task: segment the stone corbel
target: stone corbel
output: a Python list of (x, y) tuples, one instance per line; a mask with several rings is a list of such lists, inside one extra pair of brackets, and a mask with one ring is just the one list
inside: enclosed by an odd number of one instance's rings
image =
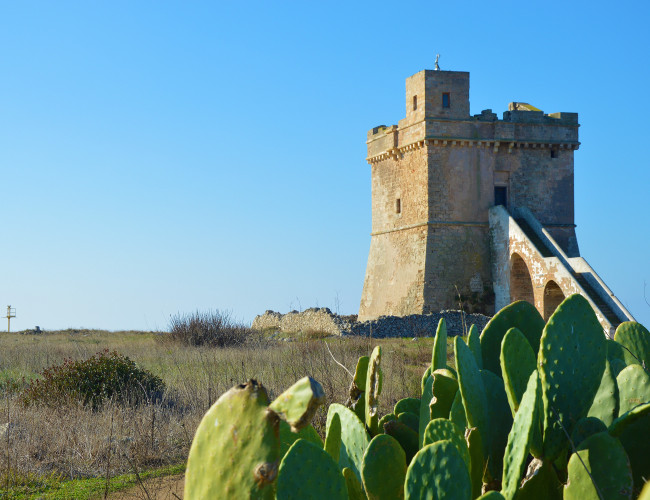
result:
[(496, 153), (497, 153), (500, 145), (500, 143), (499, 141), (495, 141), (494, 143), (493, 152)]

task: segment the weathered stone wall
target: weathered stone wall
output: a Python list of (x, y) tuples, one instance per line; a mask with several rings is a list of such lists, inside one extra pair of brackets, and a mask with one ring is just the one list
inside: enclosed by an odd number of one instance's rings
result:
[(370, 321), (350, 321), (345, 317), (334, 314), (327, 308), (313, 308), (302, 312), (293, 311), (286, 314), (270, 311), (256, 317), (253, 322), (252, 328), (257, 330), (276, 329), (280, 332), (288, 334), (303, 332), (322, 332), (339, 335), (371, 336), (375, 338), (412, 337), (434, 336), (439, 320), (444, 317), (447, 324), (449, 336), (461, 335), (474, 323), (480, 332), (491, 318), (478, 314), (469, 314), (459, 311), (450, 310), (424, 315), (392, 316), (383, 316)]

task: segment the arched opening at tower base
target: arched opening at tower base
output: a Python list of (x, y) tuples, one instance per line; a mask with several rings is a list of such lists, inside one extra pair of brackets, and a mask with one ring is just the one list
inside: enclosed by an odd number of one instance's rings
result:
[(561, 302), (565, 299), (565, 295), (560, 288), (555, 282), (551, 280), (545, 285), (543, 300), (544, 314), (543, 316), (545, 321), (547, 321)]
[(510, 301), (512, 302), (520, 300), (524, 300), (534, 305), (534, 295), (531, 277), (526, 264), (524, 260), (516, 253), (511, 256), (510, 263)]

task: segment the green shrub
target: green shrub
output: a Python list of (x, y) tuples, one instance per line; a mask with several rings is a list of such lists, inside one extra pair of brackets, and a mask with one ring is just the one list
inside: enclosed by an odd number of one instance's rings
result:
[(61, 401), (70, 399), (78, 401), (97, 410), (109, 399), (121, 404), (138, 404), (146, 401), (159, 400), (165, 388), (162, 379), (139, 367), (131, 359), (116, 352), (106, 349), (85, 360), (74, 360), (66, 359), (62, 364), (49, 367), (43, 371), (40, 378), (30, 382), (21, 395), (21, 401), (26, 405), (37, 403), (60, 405)]

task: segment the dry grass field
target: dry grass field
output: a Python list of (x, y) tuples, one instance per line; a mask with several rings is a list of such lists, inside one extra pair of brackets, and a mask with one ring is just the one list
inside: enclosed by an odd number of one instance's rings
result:
[[(129, 498), (179, 497), (164, 485), (164, 476), (181, 474), (195, 430), (203, 414), (222, 393), (234, 385), (253, 378), (263, 383), (272, 398), (303, 376), (310, 375), (322, 383), (329, 402), (345, 402), (351, 377), (332, 357), (353, 372), (359, 356), (368, 355), (376, 344), (383, 345), (382, 367), (384, 372), (382, 413), (388, 412), (399, 398), (418, 395), (421, 375), (430, 359), (432, 342), (431, 338), (381, 340), (361, 338), (298, 339), (283, 341), (257, 337), (242, 346), (222, 348), (185, 346), (171, 341), (166, 334), (151, 332), (113, 332), (89, 330), (69, 330), (39, 334), (0, 334), (0, 498), (100, 498), (115, 490), (128, 491)], [(166, 386), (162, 399), (154, 403), (132, 406), (110, 402), (96, 411), (70, 400), (52, 406), (20, 404), (19, 397), (26, 384), (37, 377), (46, 368), (69, 359), (86, 359), (105, 348), (119, 352), (162, 379)], [(326, 415), (324, 406), (315, 418), (314, 425), (322, 434)]]

